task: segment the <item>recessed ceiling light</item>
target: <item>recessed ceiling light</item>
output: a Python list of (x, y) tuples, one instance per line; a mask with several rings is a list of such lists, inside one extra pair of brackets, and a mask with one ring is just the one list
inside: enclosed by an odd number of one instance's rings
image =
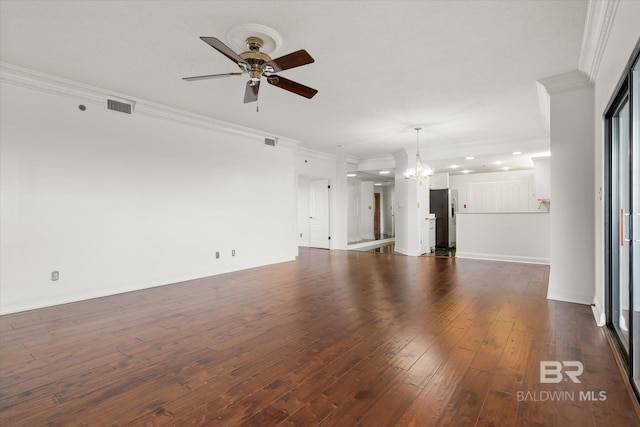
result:
[(380, 183), (375, 183), (374, 186), (382, 186), (382, 184)]
[(454, 169), (456, 169), (460, 167), (459, 165), (450, 165), (449, 168)]
[(348, 172), (347, 177), (355, 177), (358, 176), (354, 173), (349, 173)]
[(468, 156), (464, 159), (468, 160), (472, 160), (475, 158), (472, 156)]
[(503, 163), (502, 161), (495, 161), (494, 164), (499, 165)]
[(380, 173), (378, 174), (384, 174), (382, 175), (386, 174), (388, 174), (391, 172), (387, 170), (383, 170), (378, 172)]
[(516, 151), (511, 154), (515, 155), (519, 155), (523, 153), (520, 151)]
[(506, 171), (510, 169), (509, 167), (504, 167), (501, 169)]
[(461, 172), (465, 174), (466, 174), (472, 171), (468, 170), (466, 170), (466, 169)]

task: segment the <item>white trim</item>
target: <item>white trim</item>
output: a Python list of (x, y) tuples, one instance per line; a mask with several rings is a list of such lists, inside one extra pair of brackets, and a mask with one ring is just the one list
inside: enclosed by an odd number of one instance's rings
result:
[[(258, 139), (263, 143), (266, 133), (262, 131), (213, 119), (196, 114), (114, 92), (31, 70), (0, 61), (0, 81), (7, 83), (40, 91), (80, 100), (86, 102), (103, 106), (107, 97), (116, 97), (135, 102), (136, 106), (135, 115), (141, 115), (179, 123)], [(270, 135), (269, 137), (276, 138), (278, 142), (277, 146), (295, 147), (302, 142), (279, 135)]]
[(577, 70), (572, 71), (540, 79), (537, 82), (544, 87), (549, 95), (554, 95), (574, 91), (592, 86), (592, 83), (586, 74)]
[(582, 42), (579, 63), (579, 70), (587, 75), (591, 82), (595, 82), (600, 64), (607, 42), (619, 1), (620, 0), (591, 0), (589, 1)]
[(537, 257), (519, 256), (515, 255), (493, 254), (480, 253), (466, 252), (456, 252), (456, 258), (474, 259), (495, 261), (514, 262), (524, 263), (539, 264), (550, 265), (550, 259), (548, 258)]
[(394, 253), (399, 253), (406, 256), (419, 257), (425, 254), (417, 252), (416, 253), (410, 252), (406, 249), (402, 248), (398, 249), (399, 248), (394, 248)]
[(596, 304), (592, 304), (592, 309), (596, 323), (600, 328), (606, 324), (606, 315), (604, 311), (599, 307), (597, 303)]
[(545, 87), (538, 80), (536, 83), (540, 113), (543, 121), (543, 125), (544, 129), (550, 132), (550, 96)]
[(299, 146), (295, 146), (294, 150), (293, 150), (295, 154), (305, 155), (312, 156), (317, 159), (321, 159), (331, 161), (337, 161), (337, 156), (308, 148)]
[(561, 292), (553, 293), (550, 291), (547, 295), (547, 299), (565, 302), (575, 303), (579, 304), (590, 305), (593, 303), (593, 295), (589, 295), (581, 293), (569, 292)]

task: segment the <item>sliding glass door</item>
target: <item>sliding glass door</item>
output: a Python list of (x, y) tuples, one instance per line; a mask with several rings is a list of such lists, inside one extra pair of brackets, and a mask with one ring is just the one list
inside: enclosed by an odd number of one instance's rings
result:
[(630, 231), (631, 215), (631, 195), (630, 191), (631, 181), (629, 119), (629, 96), (624, 96), (612, 115), (611, 122), (611, 185), (611, 236), (612, 240), (611, 255), (612, 277), (611, 302), (611, 325), (627, 358), (629, 357), (630, 334), (630, 302), (631, 288), (630, 265), (631, 245), (628, 236)]
[[(633, 310), (632, 316), (634, 324), (635, 337), (640, 336), (640, 59), (636, 59), (631, 76), (632, 103), (631, 124), (631, 186), (630, 190), (631, 198), (631, 224), (629, 236), (631, 252), (629, 256), (630, 262), (629, 275), (631, 286), (631, 294), (634, 298), (632, 306)], [(640, 390), (640, 339), (633, 339), (633, 359), (632, 375), (636, 390)]]
[(638, 58), (639, 50), (637, 47), (628, 67), (605, 113), (606, 145), (606, 176), (607, 198), (606, 211), (607, 287), (607, 324), (627, 372), (637, 392), (640, 391), (640, 62)]

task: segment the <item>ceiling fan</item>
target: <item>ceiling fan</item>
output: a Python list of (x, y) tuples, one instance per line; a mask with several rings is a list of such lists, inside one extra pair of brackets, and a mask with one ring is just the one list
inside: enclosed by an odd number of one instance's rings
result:
[(310, 99), (318, 92), (317, 90), (277, 75), (273, 73), (308, 64), (313, 63), (314, 59), (304, 50), (299, 50), (272, 60), (269, 55), (260, 51), (264, 41), (260, 38), (251, 36), (246, 39), (247, 51), (237, 54), (229, 47), (215, 37), (199, 37), (205, 42), (228, 58), (239, 66), (242, 72), (237, 72), (189, 77), (182, 79), (186, 81), (192, 81), (242, 75), (248, 72), (250, 79), (246, 85), (244, 103), (257, 101), (261, 77), (265, 77), (267, 82), (280, 88)]

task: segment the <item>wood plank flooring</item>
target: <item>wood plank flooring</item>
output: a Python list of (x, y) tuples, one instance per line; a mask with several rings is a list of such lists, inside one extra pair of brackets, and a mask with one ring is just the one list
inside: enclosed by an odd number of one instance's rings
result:
[[(229, 425), (420, 426), (640, 426), (603, 331), (595, 325), (590, 307), (546, 300), (549, 268), (545, 266), (432, 257), (407, 257), (385, 253), (314, 250), (301, 248), (299, 260), (188, 282), (0, 317), (0, 426), (112, 426)], [(545, 361), (582, 361), (585, 369), (578, 383), (540, 384), (539, 365)], [(595, 400), (603, 391), (607, 400)]]

